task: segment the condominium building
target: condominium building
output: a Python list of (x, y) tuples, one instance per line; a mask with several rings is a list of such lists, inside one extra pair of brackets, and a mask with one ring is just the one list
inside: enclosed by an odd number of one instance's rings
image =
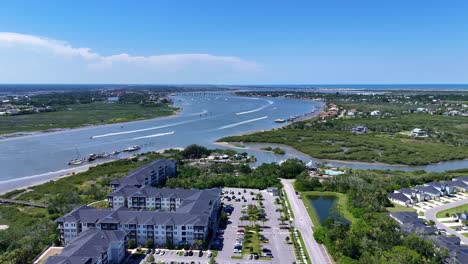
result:
[[(81, 233), (89, 228), (97, 228), (101, 230), (116, 230), (125, 231), (128, 235), (128, 239), (134, 239), (138, 244), (142, 245), (148, 240), (152, 240), (156, 245), (177, 244), (185, 244), (192, 245), (196, 239), (204, 241), (207, 237), (209, 230), (216, 223), (220, 202), (220, 188), (205, 190), (159, 189), (165, 195), (171, 196), (171, 192), (178, 196), (179, 202), (165, 204), (161, 205), (161, 209), (156, 210), (156, 207), (146, 207), (146, 203), (138, 203), (134, 207), (133, 198), (126, 198), (132, 200), (130, 207), (120, 206), (116, 209), (112, 210), (106, 209), (99, 209), (86, 206), (82, 206), (75, 209), (66, 215), (56, 220), (60, 233), (60, 237), (64, 244), (67, 244)], [(155, 189), (150, 191), (157, 192)]]
[(126, 186), (134, 186), (138, 187), (149, 186), (158, 186), (163, 183), (169, 178), (176, 177), (177, 173), (177, 165), (176, 161), (170, 160), (159, 159), (132, 171), (127, 175), (117, 180), (111, 181), (110, 185), (112, 190), (116, 190), (121, 187)]
[(82, 232), (81, 235), (76, 238), (69, 243), (63, 249), (57, 256), (51, 256), (47, 258), (46, 264), (69, 264), (73, 263), (96, 264), (114, 264), (122, 263), (126, 254), (126, 249), (125, 245), (127, 236), (125, 231), (106, 231), (95, 228), (89, 228)]
[(179, 188), (175, 189), (150, 187), (148, 186), (140, 188), (133, 186), (124, 186), (108, 195), (109, 207), (116, 209), (120, 207), (124, 207), (138, 209), (150, 209), (160, 211), (176, 211), (181, 206), (194, 201), (205, 200), (212, 200), (219, 204), (219, 189), (209, 189), (205, 190), (191, 189), (183, 189)]

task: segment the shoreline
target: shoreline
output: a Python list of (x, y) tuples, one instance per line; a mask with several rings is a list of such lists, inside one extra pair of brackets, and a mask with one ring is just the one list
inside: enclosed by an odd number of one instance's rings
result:
[[(285, 144), (275, 143), (253, 142), (235, 142), (241, 144), (251, 144), (266, 145), (264, 146), (272, 145), (292, 149), (296, 151), (302, 155), (311, 159), (323, 162), (330, 163), (336, 162), (339, 163), (360, 165), (377, 166), (381, 165), (382, 166), (388, 166), (398, 168), (398, 167), (403, 168), (411, 168), (416, 169), (419, 167), (434, 165), (441, 164), (445, 162), (462, 161), (468, 161), (468, 159), (450, 160), (445, 161), (441, 161), (434, 163), (430, 163), (422, 165), (415, 165), (397, 164), (393, 164), (378, 162), (369, 162), (346, 160), (322, 159), (313, 157), (291, 146)], [(252, 148), (248, 146), (244, 146), (243, 148), (238, 147), (232, 144), (233, 142), (214, 142), (213, 144), (221, 146), (230, 148), (243, 149), (252, 149), (257, 151), (272, 152), (260, 149)], [(372, 168), (367, 170), (373, 170)]]
[(20, 138), (25, 138), (39, 136), (47, 134), (57, 134), (66, 132), (71, 131), (76, 131), (99, 127), (105, 127), (109, 126), (126, 124), (143, 122), (147, 121), (158, 120), (173, 118), (179, 116), (183, 109), (182, 107), (178, 107), (178, 109), (172, 112), (174, 113), (166, 116), (162, 116), (146, 119), (142, 119), (130, 121), (112, 123), (104, 124), (95, 124), (79, 126), (74, 128), (53, 128), (45, 130), (32, 131), (28, 132), (16, 132), (4, 134), (0, 134), (0, 142), (3, 141), (12, 140)]
[[(56, 181), (68, 177), (73, 176), (78, 173), (86, 172), (91, 168), (96, 166), (115, 161), (123, 159), (127, 159), (129, 157), (124, 157), (120, 159), (111, 159), (84, 165), (51, 172), (44, 173), (25, 177), (3, 181), (0, 181), (0, 195), (13, 191), (22, 189), (26, 189), (46, 183), (52, 181)], [(157, 152), (161, 153), (166, 150), (173, 149), (181, 149), (179, 148), (165, 148), (152, 152)], [(136, 153), (139, 154), (144, 154), (142, 153)]]

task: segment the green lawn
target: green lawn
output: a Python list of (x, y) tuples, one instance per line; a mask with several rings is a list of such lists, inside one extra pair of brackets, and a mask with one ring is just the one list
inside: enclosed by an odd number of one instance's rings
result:
[(158, 106), (144, 106), (137, 104), (109, 103), (100, 103), (78, 104), (74, 104), (55, 112), (47, 112), (23, 115), (4, 116), (0, 116), (0, 134), (20, 132), (40, 131), (45, 130), (61, 128), (74, 128), (89, 125), (109, 124), (154, 118), (164, 116), (168, 116), (174, 114), (177, 109), (173, 108), (166, 104)]
[(386, 207), (386, 210), (390, 212), (416, 212), (416, 210), (414, 208), (410, 207), (408, 207), (393, 203), (394, 206), (392, 207)]
[(455, 213), (459, 213), (468, 211), (468, 204), (465, 204), (463, 205), (449, 209), (438, 212), (436, 215), (437, 218), (442, 218), (447, 217), (446, 214), (449, 213), (447, 214), (451, 215)]
[(354, 222), (355, 220), (354, 216), (347, 209), (347, 197), (345, 194), (334, 192), (307, 191), (309, 192), (301, 192), (300, 194), (303, 202), (306, 207), (310, 217), (315, 227), (316, 226), (320, 226), (319, 222), (314, 209), (309, 202), (309, 196), (334, 196), (338, 198), (337, 206), (336, 208), (341, 215), (345, 218), (351, 222)]

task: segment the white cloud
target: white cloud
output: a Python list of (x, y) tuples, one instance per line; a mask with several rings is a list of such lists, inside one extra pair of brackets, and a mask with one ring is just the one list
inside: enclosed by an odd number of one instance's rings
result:
[(125, 53), (105, 56), (93, 51), (89, 48), (77, 48), (66, 42), (38, 36), (7, 32), (0, 32), (0, 68), (6, 69), (7, 72), (0, 75), (0, 82), (14, 83), (33, 82), (78, 82), (82, 83), (91, 82), (103, 82), (112, 83), (117, 82), (140, 83), (199, 83), (240, 82), (244, 78), (248, 79), (261, 72), (261, 68), (257, 63), (230, 56), (219, 56), (208, 54), (173, 54), (142, 56), (134, 56)]

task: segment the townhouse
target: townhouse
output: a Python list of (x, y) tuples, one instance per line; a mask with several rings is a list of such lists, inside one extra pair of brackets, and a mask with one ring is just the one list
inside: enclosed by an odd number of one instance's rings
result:
[[(147, 240), (151, 240), (157, 245), (163, 246), (169, 244), (184, 244), (193, 245), (196, 240), (200, 240), (204, 241), (207, 238), (209, 230), (212, 229), (217, 220), (220, 204), (220, 196), (221, 190), (217, 188), (207, 190), (155, 189), (150, 191), (164, 190), (160, 193), (165, 193), (170, 196), (171, 192), (177, 196), (182, 198), (178, 203), (162, 205), (160, 209), (156, 209), (156, 205), (148, 208), (141, 203), (133, 204), (133, 198), (128, 208), (124, 206), (120, 206), (116, 209), (111, 210), (107, 209), (99, 209), (86, 206), (82, 206), (75, 209), (66, 215), (56, 220), (60, 234), (60, 238), (64, 244), (68, 244), (76, 237), (89, 228), (97, 228), (101, 230), (117, 230), (126, 232), (128, 235), (128, 239), (134, 239), (138, 244), (143, 245)], [(183, 196), (180, 194), (191, 194), (190, 196)]]
[(121, 187), (126, 186), (134, 186), (138, 187), (149, 186), (158, 186), (163, 183), (169, 178), (176, 177), (177, 173), (177, 165), (176, 161), (170, 160), (160, 159), (152, 162), (148, 164), (138, 168), (132, 171), (127, 175), (117, 180), (111, 181), (110, 185), (113, 191), (114, 191)]
[(48, 257), (46, 264), (67, 264), (71, 263), (102, 264), (113, 264), (122, 263), (126, 255), (126, 249), (125, 245), (127, 237), (126, 233), (122, 231), (106, 231), (95, 228), (89, 228), (81, 233), (82, 234), (66, 246), (63, 249), (58, 255)]
[(432, 199), (437, 199), (443, 196), (449, 196), (457, 192), (464, 192), (468, 191), (468, 176), (460, 176), (462, 177), (453, 178), (452, 180), (437, 182), (432, 182), (421, 185), (416, 186), (412, 188), (403, 188), (396, 190), (392, 193), (389, 193), (387, 197), (391, 202), (405, 206), (410, 206), (418, 202), (428, 201)]

